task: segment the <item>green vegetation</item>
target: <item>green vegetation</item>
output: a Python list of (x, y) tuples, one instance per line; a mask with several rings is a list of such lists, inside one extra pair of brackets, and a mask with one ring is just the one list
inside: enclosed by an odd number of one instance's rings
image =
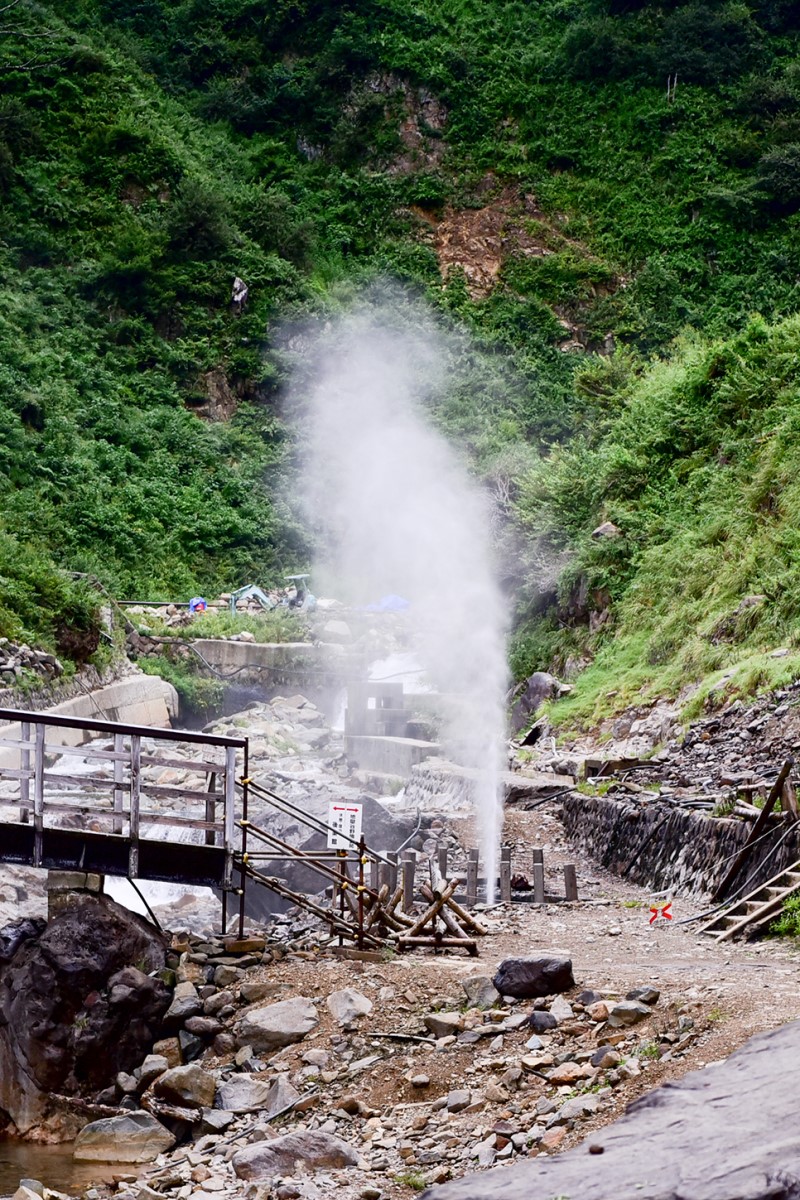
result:
[(137, 663), (145, 673), (160, 676), (174, 686), (180, 699), (180, 711), (184, 719), (208, 719), (221, 703), (224, 693), (224, 684), (216, 678), (209, 677), (197, 660), (172, 658), (165, 655), (141, 657)]
[(189, 624), (175, 627), (149, 615), (144, 622), (139, 622), (140, 630), (156, 636), (171, 636), (184, 639), (209, 638), (223, 638), (243, 632), (252, 633), (256, 642), (267, 643), (304, 642), (310, 640), (310, 628), (302, 616), (287, 609), (279, 608), (260, 614), (233, 613), (211, 609), (194, 617)]
[[(437, 319), (452, 331), (460, 375), (435, 417), (469, 455), (504, 517), (501, 549), (519, 608), (512, 669), (588, 667), (553, 715), (572, 726), (699, 681), (693, 710), (786, 681), (800, 666), (797, 446), (800, 273), (800, 34), (793, 4), (688, 0), (429, 1), (179, 0), (17, 0), (0, 18), (0, 634), (36, 640), (76, 662), (91, 656), (97, 607), (90, 589), (62, 572), (93, 574), (117, 596), (209, 593), (253, 580), (268, 584), (309, 561), (312, 540), (293, 512), (293, 434), (279, 405), (298, 330), (388, 276), (428, 298)], [(441, 271), (431, 230), (441, 220), (486, 219), (503, 251), (493, 287), (475, 289), (465, 268)], [(565, 575), (542, 589), (543, 564), (564, 548), (572, 555)], [(235, 276), (250, 288), (241, 311), (230, 303)], [(619, 526), (619, 537), (591, 539), (601, 521)]]
[(800, 937), (800, 893), (789, 897), (784, 901), (780, 917), (769, 926), (770, 933), (777, 936), (792, 937)]
[(395, 1182), (406, 1186), (416, 1192), (420, 1192), (424, 1190), (427, 1185), (425, 1177), (423, 1172), (416, 1170), (410, 1170), (394, 1176)]

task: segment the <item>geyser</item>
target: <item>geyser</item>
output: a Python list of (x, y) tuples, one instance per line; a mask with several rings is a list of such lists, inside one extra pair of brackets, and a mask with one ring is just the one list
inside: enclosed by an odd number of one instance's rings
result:
[(493, 899), (502, 814), (500, 775), (505, 758), (506, 607), (493, 571), (488, 499), (471, 479), (466, 464), (432, 423), (434, 400), (455, 382), (447, 341), (426, 312), (416, 310), (410, 323), (408, 304), (364, 305), (329, 325), (315, 338), (309, 374), (304, 373), (302, 388), (309, 407), (304, 488), (324, 549), (324, 568), (342, 597), (361, 605), (393, 593), (410, 601), (407, 617), (417, 655), (436, 690), (457, 697), (441, 735), (445, 748), (454, 761), (478, 769), (477, 819), (490, 903)]

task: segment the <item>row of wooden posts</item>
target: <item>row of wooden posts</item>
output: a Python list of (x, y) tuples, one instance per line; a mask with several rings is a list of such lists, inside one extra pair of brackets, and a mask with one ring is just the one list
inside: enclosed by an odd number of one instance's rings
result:
[[(417, 865), (417, 853), (411, 849), (400, 853), (390, 852), (385, 855), (388, 862), (371, 862), (370, 888), (377, 893), (385, 884), (391, 896), (395, 891), (400, 877), (403, 896), (402, 905), (405, 912), (411, 912), (415, 890), (415, 877)], [(544, 852), (541, 847), (533, 847), (531, 865), (533, 902), (542, 904), (554, 900), (578, 901), (576, 869), (574, 864), (564, 864), (564, 897), (548, 894), (545, 887)], [(477, 903), (480, 861), (478, 849), (470, 849), (466, 866), (466, 906), (473, 907)], [(501, 851), (499, 881), (499, 898), (501, 903), (510, 903), (512, 899), (511, 846), (502, 846)], [(437, 852), (437, 867), (444, 880), (448, 878), (448, 849), (442, 846)]]

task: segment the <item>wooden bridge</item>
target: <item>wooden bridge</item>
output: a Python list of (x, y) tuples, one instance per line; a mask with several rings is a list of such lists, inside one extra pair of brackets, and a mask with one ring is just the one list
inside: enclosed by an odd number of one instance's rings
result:
[[(477, 954), (473, 934), (486, 931), (452, 899), (458, 882), (432, 875), (432, 888), (419, 888), (426, 907), (417, 919), (411, 913), (415, 898), (414, 862), (406, 858), (398, 881), (398, 853), (380, 853), (316, 816), (248, 777), (248, 739), (0, 708), (0, 863), (210, 887), (221, 891), (223, 929), (226, 933), (229, 896), (238, 898), (239, 937), (243, 936), (247, 879), (268, 889), (328, 924), (333, 938), (354, 941), (361, 949), (382, 947), (390, 937), (410, 946), (455, 947)], [(314, 833), (328, 836), (328, 849), (299, 850), (248, 818), (249, 793), (262, 806), (290, 816)], [(331, 899), (322, 901), (291, 890), (280, 875), (264, 873), (290, 860), (301, 862), (318, 874)]]
[[(247, 779), (248, 739), (0, 709), (0, 861), (41, 868), (74, 870), (219, 888), (225, 893), (233, 889), (236, 824), (246, 812), (247, 796)], [(181, 786), (172, 780), (182, 772), (199, 780), (192, 786)]]

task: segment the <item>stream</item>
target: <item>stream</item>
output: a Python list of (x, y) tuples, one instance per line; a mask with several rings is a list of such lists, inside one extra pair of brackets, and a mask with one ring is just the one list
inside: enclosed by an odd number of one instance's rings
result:
[(137, 1168), (130, 1164), (77, 1163), (72, 1160), (72, 1144), (44, 1145), (28, 1142), (0, 1139), (0, 1197), (11, 1196), (17, 1189), (22, 1178), (35, 1179), (51, 1189), (69, 1193), (77, 1193), (92, 1185), (105, 1182), (111, 1182), (114, 1175), (137, 1173)]

